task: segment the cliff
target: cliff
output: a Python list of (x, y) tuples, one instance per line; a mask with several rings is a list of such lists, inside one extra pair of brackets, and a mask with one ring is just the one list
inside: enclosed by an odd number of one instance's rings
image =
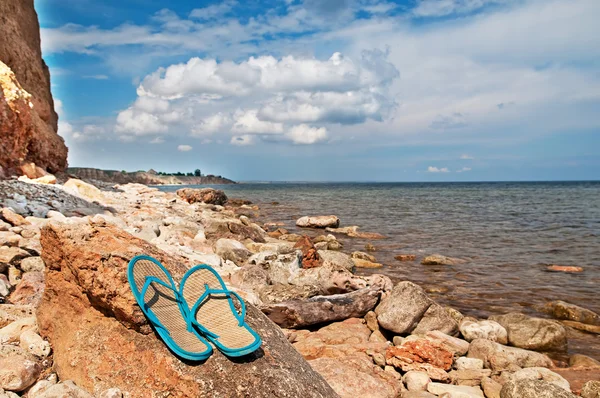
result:
[(28, 169), (19, 167), (26, 163), (33, 163), (40, 168), (37, 172), (48, 171), (52, 173), (64, 171), (67, 165), (67, 149), (62, 138), (57, 133), (57, 125), (58, 117), (55, 111), (50, 86), (50, 76), (48, 68), (41, 56), (40, 33), (39, 24), (32, 0), (1, 0), (0, 5), (0, 68), (0, 169), (0, 178), (4, 174), (32, 174)]
[(67, 173), (80, 179), (87, 180), (100, 181), (123, 184), (128, 183), (139, 183), (147, 185), (191, 185), (214, 184), (236, 184), (232, 180), (218, 176), (202, 176), (204, 177), (188, 176), (160, 175), (150, 172), (141, 171), (135, 172), (125, 172), (113, 170), (103, 170), (91, 168), (68, 168)]

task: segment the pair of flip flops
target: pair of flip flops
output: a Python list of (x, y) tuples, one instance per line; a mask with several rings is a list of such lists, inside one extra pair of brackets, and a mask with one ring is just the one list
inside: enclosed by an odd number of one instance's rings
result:
[[(175, 354), (184, 359), (201, 361), (209, 357), (213, 351), (211, 343), (227, 356), (237, 357), (249, 354), (259, 348), (262, 342), (259, 336), (245, 321), (245, 305), (243, 299), (236, 293), (227, 289), (225, 283), (214, 269), (204, 264), (195, 267), (186, 272), (178, 290), (171, 275), (159, 261), (149, 256), (142, 255), (131, 259), (128, 268), (128, 279), (135, 299), (146, 316), (164, 342)], [(233, 298), (239, 302), (240, 312), (237, 311)]]

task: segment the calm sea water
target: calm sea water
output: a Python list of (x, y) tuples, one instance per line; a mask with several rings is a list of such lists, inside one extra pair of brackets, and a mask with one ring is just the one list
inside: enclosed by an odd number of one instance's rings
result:
[[(458, 308), (465, 314), (482, 317), (514, 311), (543, 316), (536, 308), (548, 301), (560, 299), (600, 312), (600, 182), (501, 182), (495, 183), (281, 183), (225, 185), (219, 186), (228, 196), (249, 199), (261, 207), (261, 221), (282, 221), (291, 232), (299, 232), (294, 223), (302, 215), (334, 214), (340, 217), (342, 226), (357, 225), (364, 231), (381, 233), (389, 238), (370, 242), (378, 249), (373, 253), (384, 268), (372, 271), (389, 275), (394, 281), (411, 280), (421, 285), (439, 302)], [(573, 351), (585, 351), (600, 359), (600, 337), (574, 332), (570, 343)], [(468, 259), (468, 263), (456, 266), (424, 266), (419, 263), (421, 257), (435, 253)], [(576, 274), (546, 272), (545, 264), (576, 265), (584, 268), (584, 272)], [(345, 251), (362, 250), (368, 241), (340, 236)], [(399, 253), (417, 254), (416, 262), (399, 262), (393, 257)], [(319, 232), (302, 230), (314, 237)], [(174, 190), (180, 187), (162, 187), (166, 190)]]

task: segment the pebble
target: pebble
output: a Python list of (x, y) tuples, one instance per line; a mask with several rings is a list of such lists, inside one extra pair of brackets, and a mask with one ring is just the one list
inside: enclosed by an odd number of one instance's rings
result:
[(6, 326), (0, 329), (0, 344), (10, 343), (14, 343), (18, 342), (22, 333), (27, 330), (32, 330), (37, 331), (37, 325), (35, 317), (27, 317), (14, 321)]
[(15, 355), (0, 359), (0, 387), (6, 390), (13, 391), (23, 391), (34, 384), (41, 371), (41, 368), (38, 363), (19, 355)]
[(50, 354), (51, 350), (50, 344), (39, 336), (39, 335), (32, 330), (27, 330), (20, 334), (20, 347), (26, 350), (32, 354), (39, 357), (46, 357)]
[(427, 387), (431, 380), (427, 373), (418, 371), (408, 371), (403, 377), (403, 381), (409, 391), (427, 391)]

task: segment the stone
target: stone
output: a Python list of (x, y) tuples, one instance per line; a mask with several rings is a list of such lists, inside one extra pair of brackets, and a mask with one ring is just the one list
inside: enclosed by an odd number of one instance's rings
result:
[(377, 250), (375, 246), (374, 245), (370, 243), (366, 243), (365, 246), (365, 250), (369, 252), (373, 252)]
[(379, 289), (371, 287), (344, 294), (331, 295), (325, 296), (317, 296), (302, 300), (295, 300), (263, 306), (261, 309), (270, 319), (281, 327), (286, 328), (295, 328), (352, 318), (358, 318), (363, 317), (374, 308), (379, 299), (380, 293)]
[(409, 334), (416, 326), (433, 302), (425, 293), (421, 287), (411, 282), (399, 282), (388, 296), (382, 300), (375, 310), (379, 324), (385, 329), (398, 334)]
[(596, 368), (600, 369), (600, 362), (590, 357), (580, 354), (575, 354), (570, 356), (569, 361), (569, 366), (574, 368), (578, 367), (591, 368)]
[(581, 397), (584, 398), (600, 398), (600, 381), (594, 380), (590, 381), (589, 381), (584, 384), (581, 390)]
[(504, 315), (491, 316), (490, 319), (499, 323), (507, 330), (508, 343), (516, 347), (532, 350), (543, 351), (565, 351), (567, 347), (567, 333), (565, 327), (558, 322), (545, 319), (530, 317), (526, 315), (518, 313), (511, 313)]
[(550, 383), (539, 380), (523, 379), (510, 381), (504, 384), (500, 393), (500, 398), (575, 398), (576, 396), (570, 392), (566, 391), (562, 388)]
[(73, 380), (77, 386), (88, 391), (103, 391), (109, 388), (118, 388), (134, 397), (157, 396), (184, 397), (197, 396), (250, 397), (265, 398), (274, 396), (335, 397), (335, 393), (320, 375), (316, 373), (291, 345), (281, 330), (252, 305), (247, 303), (246, 322), (261, 335), (263, 343), (258, 351), (234, 362), (216, 350), (203, 364), (183, 362), (173, 355), (153, 332), (131, 293), (127, 278), (127, 263), (137, 254), (144, 253), (161, 261), (175, 279), (179, 280), (188, 268), (183, 258), (166, 254), (148, 242), (134, 237), (113, 225), (79, 224), (69, 225), (49, 223), (41, 230), (42, 256), (46, 265), (46, 290), (37, 312), (41, 336), (52, 344), (54, 368), (61, 380)]
[(378, 342), (387, 343), (388, 341), (386, 337), (382, 334), (380, 330), (376, 330), (372, 332), (369, 338), (369, 342)]
[(2, 208), (0, 211), (0, 219), (1, 219), (10, 224), (13, 226), (19, 226), (28, 225), (31, 224), (27, 221), (26, 221), (24, 217), (16, 213), (12, 210), (8, 208)]
[(255, 242), (261, 243), (265, 243), (266, 232), (259, 227), (255, 223), (248, 226), (243, 224), (235, 222), (229, 222), (228, 225), (229, 231), (240, 240), (249, 239)]
[(449, 376), (452, 384), (456, 385), (477, 387), (481, 385), (481, 382), (483, 378), (491, 376), (492, 372), (490, 369), (463, 369), (461, 370), (453, 370), (449, 372)]
[(0, 246), (16, 247), (18, 244), (21, 238), (21, 236), (10, 231), (2, 232), (0, 230)]
[(176, 191), (177, 195), (190, 204), (195, 203), (203, 203), (217, 205), (224, 205), (228, 199), (226, 195), (223, 191), (210, 188), (197, 189), (189, 188), (184, 188)]
[(392, 340), (394, 346), (401, 346), (404, 341), (404, 338), (401, 336), (394, 336)]
[(318, 267), (322, 265), (322, 261), (320, 256), (315, 247), (308, 236), (304, 235), (300, 240), (295, 243), (294, 249), (298, 249), (302, 251), (302, 258), (301, 263), (303, 269)]
[(273, 285), (268, 285), (258, 288), (258, 292), (261, 302), (262, 300), (261, 308), (266, 305), (287, 302), (293, 300), (301, 300), (306, 299), (320, 295), (321, 291), (319, 287), (310, 285), (298, 286), (278, 283)]
[(26, 272), (18, 283), (14, 291), (11, 293), (10, 298), (11, 303), (21, 305), (28, 305), (37, 306), (41, 299), (45, 287), (44, 272)]
[(481, 387), (484, 393), (487, 398), (500, 398), (500, 392), (502, 388), (502, 384), (501, 384), (489, 377), (484, 377), (481, 381)]
[(93, 395), (92, 395), (83, 389), (77, 386), (73, 381), (68, 380), (66, 381), (62, 381), (59, 383), (54, 384), (43, 390), (40, 394), (35, 396), (34, 398), (93, 398)]
[(262, 267), (254, 264), (255, 265), (249, 265), (242, 267), (234, 273), (231, 277), (231, 283), (235, 286), (246, 289), (257, 290), (262, 287), (268, 285), (268, 275)]
[(364, 252), (358, 251), (354, 251), (356, 252), (352, 252), (351, 257), (354, 259), (359, 259), (364, 260), (375, 263), (377, 261), (376, 260), (375, 256), (369, 254)]
[(350, 256), (344, 253), (335, 251), (325, 250), (319, 250), (318, 253), (319, 257), (321, 258), (324, 266), (329, 267), (341, 267), (347, 270), (352, 272), (354, 269), (354, 262)]
[(440, 331), (430, 331), (426, 333), (425, 338), (436, 343), (440, 345), (449, 351), (453, 353), (454, 356), (463, 356), (468, 352), (470, 344), (466, 341), (456, 337), (450, 336)]
[(598, 334), (600, 334), (600, 326), (591, 325), (573, 321), (561, 321), (562, 324), (566, 326), (571, 328), (589, 333)]
[(544, 310), (556, 319), (573, 321), (591, 325), (600, 326), (600, 315), (588, 309), (562, 301), (558, 300), (547, 303), (544, 307)]
[(20, 263), (19, 267), (24, 273), (31, 272), (44, 272), (45, 266), (43, 260), (38, 256), (34, 257), (30, 257), (22, 259)]
[(503, 344), (508, 344), (508, 334), (505, 328), (497, 322), (490, 320), (482, 320), (478, 321), (472, 318), (464, 318), (459, 325), (459, 329), (465, 340), (470, 342), (476, 339), (485, 339)]
[(451, 318), (455, 320), (459, 325), (464, 318), (464, 317), (462, 313), (456, 309), (448, 306), (444, 306), (445, 310), (447, 311)]
[(325, 228), (330, 227), (337, 228), (340, 223), (339, 217), (332, 215), (328, 216), (306, 216), (299, 218), (296, 222), (297, 227), (313, 228)]
[(347, 227), (340, 228), (336, 227), (330, 227), (326, 228), (326, 231), (340, 234), (344, 234), (350, 237), (356, 238), (367, 239), (385, 239), (385, 236), (377, 233), (367, 232), (358, 232), (359, 226), (349, 226)]
[(41, 338), (39, 335), (32, 330), (27, 330), (21, 333), (19, 343), (21, 348), (38, 357), (46, 357), (50, 354), (51, 348), (49, 343)]
[(418, 371), (408, 371), (403, 377), (403, 381), (408, 391), (427, 391), (427, 386), (431, 381), (427, 373)]
[(110, 388), (100, 393), (99, 398), (123, 398), (123, 394), (121, 390), (117, 388)]
[(547, 271), (554, 272), (575, 273), (580, 273), (584, 271), (583, 267), (576, 266), (556, 265), (548, 265), (546, 268)]
[(407, 365), (420, 364), (427, 364), (440, 369), (447, 370), (451, 368), (453, 361), (453, 357), (452, 353), (444, 349), (442, 346), (424, 339), (405, 342), (400, 346), (392, 346), (387, 349), (386, 354), (386, 362), (390, 365), (400, 368), (406, 371), (410, 370)]
[(458, 386), (432, 382), (428, 384), (427, 391), (433, 394), (438, 396), (442, 396), (442, 394), (448, 394), (447, 397), (450, 398), (465, 398), (480, 397), (484, 397), (483, 392), (479, 387), (463, 386)]
[(414, 392), (408, 391), (406, 391), (402, 393), (401, 398), (435, 398), (436, 396), (428, 392), (424, 391), (412, 391)]
[(0, 358), (0, 388), (11, 391), (22, 391), (34, 384), (41, 371), (40, 365), (36, 362), (19, 355)]
[(362, 259), (354, 258), (351, 260), (354, 262), (354, 266), (358, 268), (381, 268), (384, 266), (380, 263), (377, 263)]
[(0, 274), (0, 300), (4, 300), (5, 297), (9, 295), (10, 291), (11, 285), (6, 276), (2, 274)]
[(33, 307), (29, 306), (6, 304), (2, 304), (4, 305), (0, 305), (0, 328), (2, 328), (14, 321), (26, 318), (34, 317)]
[(226, 239), (222, 238), (217, 241), (215, 246), (215, 250), (216, 254), (222, 257), (223, 259), (232, 261), (239, 266), (245, 263), (252, 253), (241, 243), (235, 240), (231, 239)]
[(26, 318), (18, 319), (0, 329), (0, 344), (13, 343), (19, 342), (20, 334), (27, 330), (37, 330), (37, 326), (35, 317), (28, 317)]
[(508, 369), (513, 369), (515, 365), (522, 368), (531, 367), (544, 367), (548, 368), (553, 366), (552, 360), (547, 356), (543, 354), (514, 347), (508, 347), (486, 339), (474, 339), (471, 343), (467, 357), (481, 359), (484, 363), (484, 367), (496, 371), (500, 371)]
[(439, 254), (434, 254), (424, 258), (421, 262), (422, 265), (457, 265), (466, 263), (466, 260), (444, 256)]
[(16, 266), (12, 265), (8, 267), (8, 278), (9, 282), (12, 286), (17, 285), (21, 281), (22, 275), (23, 273)]
[(63, 185), (63, 190), (66, 192), (85, 200), (89, 202), (97, 202), (101, 204), (106, 204), (106, 198), (103, 194), (102, 191), (93, 185), (77, 179), (71, 178)]
[(568, 381), (560, 375), (546, 368), (540, 367), (531, 367), (523, 369), (517, 371), (510, 376), (510, 379), (514, 381), (515, 380), (530, 379), (535, 380), (542, 380), (546, 382), (551, 383), (569, 392), (572, 390)]
[(375, 312), (374, 311), (370, 311), (366, 313), (364, 318), (367, 326), (371, 331), (379, 330), (379, 325), (377, 321), (377, 316)]
[(458, 330), (458, 324), (443, 307), (436, 303), (433, 303), (427, 310), (412, 332), (414, 334), (424, 334), (430, 331), (440, 331), (449, 335), (457, 334)]
[(415, 261), (416, 259), (416, 255), (412, 254), (400, 254), (393, 257), (397, 260), (403, 262), (411, 261)]
[(460, 370), (478, 370), (483, 369), (484, 364), (483, 360), (476, 358), (460, 357), (456, 359), (454, 365), (455, 369)]
[(4, 272), (10, 265), (14, 265), (19, 263), (23, 259), (31, 256), (30, 252), (18, 247), (14, 247), (0, 246), (0, 272)]

